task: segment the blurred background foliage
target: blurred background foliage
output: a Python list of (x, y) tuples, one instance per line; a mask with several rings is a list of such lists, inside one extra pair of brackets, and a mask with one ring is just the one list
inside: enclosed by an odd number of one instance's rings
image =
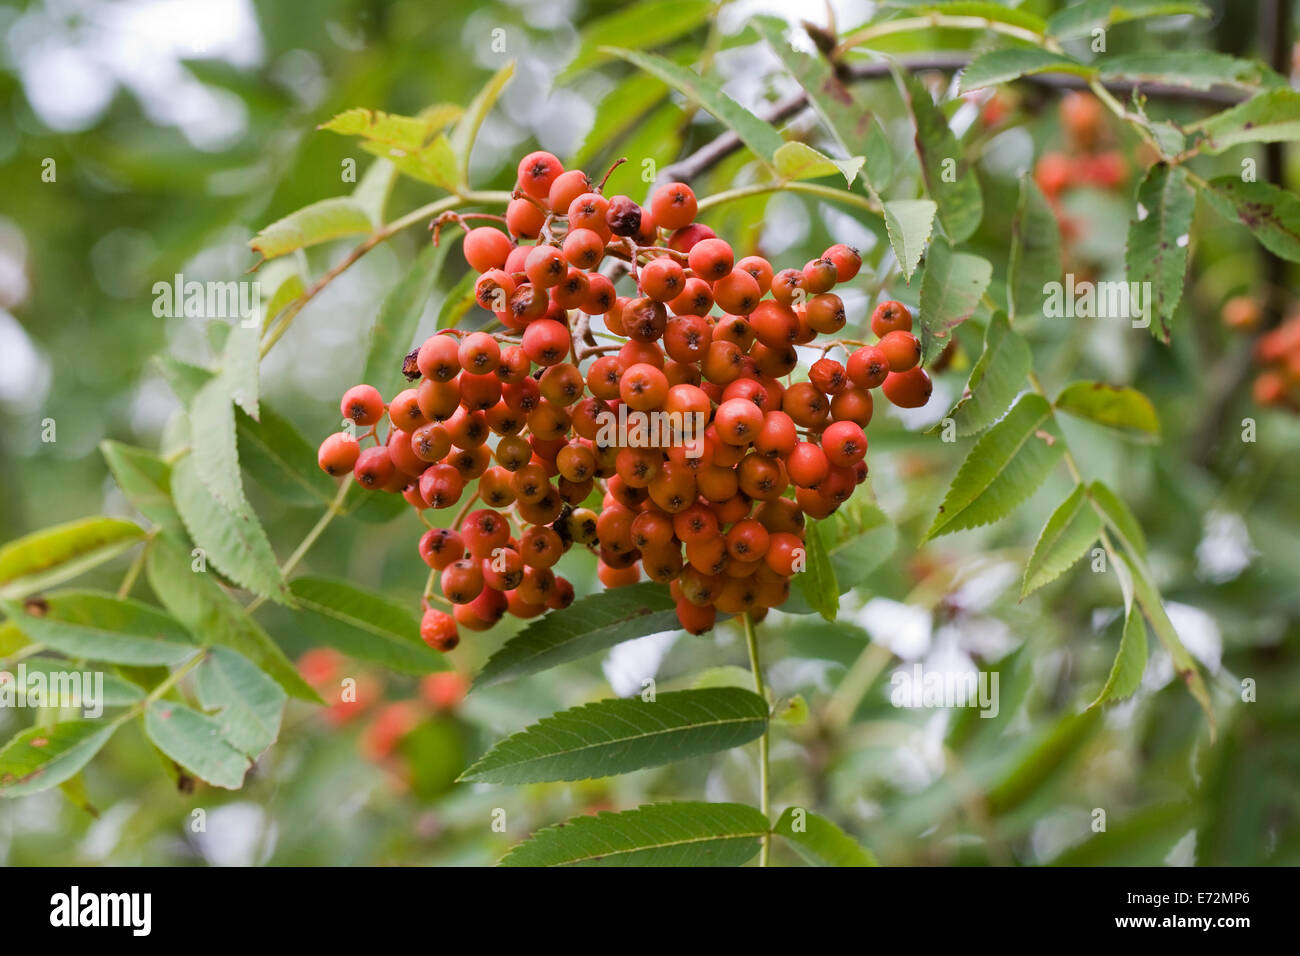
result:
[[(959, 395), (980, 340), (964, 333), (928, 409), (904, 415), (879, 409), (871, 431), (872, 489), (899, 536), (834, 622), (774, 614), (761, 629), (775, 692), (807, 701), (807, 718), (775, 728), (774, 805), (805, 804), (835, 820), (888, 863), (1300, 863), (1300, 711), (1297, 612), (1300, 607), (1300, 428), (1293, 416), (1252, 406), (1248, 387), (1220, 388), (1233, 357), (1251, 345), (1219, 323), (1222, 301), (1265, 282), (1258, 246), (1202, 207), (1187, 292), (1172, 347), (1116, 321), (1041, 319), (1025, 328), (1048, 392), (1085, 377), (1138, 386), (1154, 400), (1163, 427), (1160, 442), (1131, 444), (1080, 422), (1066, 436), (1087, 473), (1120, 491), (1140, 516), (1173, 623), (1207, 671), (1220, 723), (1217, 741), (1157, 647), (1134, 699), (1079, 716), (1109, 673), (1122, 615), (1114, 582), (1082, 565), (1020, 604), (1018, 575), (1039, 527), (1071, 486), (1052, 479), (1009, 521), (917, 547), (965, 449), (926, 431)], [(210, 357), (201, 322), (153, 315), (154, 282), (237, 278), (255, 263), (245, 243), (259, 227), (318, 198), (346, 193), (345, 160), (369, 161), (354, 141), (315, 127), (354, 105), (412, 114), (433, 103), (466, 104), (490, 73), (512, 58), (519, 72), (481, 134), (471, 169), (476, 188), (509, 188), (517, 156), (538, 145), (596, 174), (626, 155), (609, 188), (644, 199), (641, 160), (668, 163), (715, 136), (717, 127), (651, 78), (582, 46), (583, 30), (628, 4), (556, 0), (505, 3), (356, 0), (49, 0), (0, 6), (0, 533), (5, 539), (89, 513), (131, 514), (96, 449), (104, 438), (155, 448), (178, 404), (150, 357), (161, 351), (196, 362)], [(488, 864), (534, 829), (579, 812), (678, 797), (756, 803), (754, 747), (605, 781), (512, 789), (450, 783), (490, 742), (552, 711), (658, 680), (661, 689), (734, 681), (746, 654), (737, 627), (729, 624), (703, 638), (664, 634), (460, 701), (458, 690), (309, 656), (307, 665), (359, 677), (364, 699), (355, 714), (292, 704), (281, 737), (239, 792), (182, 788), (132, 724), (86, 772), (87, 811), (56, 790), (0, 804), (0, 863), (77, 863)], [(336, 424), (337, 395), (360, 375), (364, 337), (382, 299), (428, 238), (418, 226), (368, 256), (316, 299), (263, 365), (264, 396), (313, 443)], [(660, 2), (625, 45), (641, 43), (711, 74), (751, 109), (792, 91), (793, 82), (745, 22), (757, 12), (825, 18), (817, 4)], [(1008, 115), (989, 125), (976, 102), (953, 102), (953, 124), (979, 165), (987, 215), (971, 244), (1003, 278), (1018, 177), (1042, 151), (1065, 148), (1052, 91), (1023, 84), (1002, 104)], [(797, 265), (838, 240), (860, 246), (869, 267), (891, 261), (880, 222), (801, 196), (773, 194), (728, 204), (704, 218), (738, 250)], [(385, 523), (335, 521), (303, 566), (416, 604), (425, 576), (412, 517)], [(1115, 27), (1113, 50), (1199, 47), (1262, 57), (1257, 5), (1217, 0), (1215, 18)], [(970, 710), (901, 710), (889, 705), (890, 673), (913, 664), (997, 671), (1001, 709), (989, 720)], [(1067, 195), (1075, 272), (1121, 278), (1130, 186)], [(916, 174), (910, 127), (891, 80), (865, 87), (890, 137), (901, 177)], [(282, 557), (318, 517), (252, 485), (253, 501)], [(880, 292), (916, 302), (895, 271), (866, 269), (845, 303), (859, 328)], [(980, 35), (934, 31), (882, 40), (897, 54), (978, 47)], [(700, 196), (746, 181), (752, 156), (734, 153), (693, 183)], [(318, 643), (270, 606), (258, 617), (293, 657)], [(456, 666), (472, 675), (513, 625), (464, 642)], [(423, 336), (464, 267), (453, 254), (424, 313)], [(398, 213), (430, 200), (431, 189), (403, 178), (388, 207)], [(583, 595), (597, 586), (589, 556), (570, 555), (567, 573)], [(831, 3), (842, 31), (873, 14), (866, 0)], [(97, 570), (87, 584), (115, 589), (127, 559)], [(308, 252), (313, 275), (343, 254), (342, 244)], [(1130, 133), (1111, 130), (1132, 173), (1141, 159)], [(1161, 104), (1162, 116), (1199, 115), (1196, 103)], [(0, 737), (26, 718), (0, 710)], [(1244, 418), (1256, 420), (1257, 442), (1239, 441)], [(1219, 158), (1219, 175), (1236, 170), (1240, 151)], [(1024, 8), (1050, 14), (1057, 2), (1028, 0)], [(41, 441), (43, 420), (55, 421), (57, 441)], [(1096, 808), (1106, 811), (1107, 832), (1093, 833)], [(206, 832), (193, 832), (194, 809), (206, 811)]]

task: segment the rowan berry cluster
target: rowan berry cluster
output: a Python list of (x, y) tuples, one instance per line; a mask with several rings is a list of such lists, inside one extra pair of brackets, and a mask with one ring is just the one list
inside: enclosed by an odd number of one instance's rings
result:
[(1122, 154), (1107, 142), (1108, 131), (1105, 122), (1105, 108), (1093, 95), (1073, 91), (1061, 99), (1059, 117), (1069, 145), (1069, 152), (1052, 151), (1043, 153), (1035, 167), (1035, 180), (1056, 212), (1065, 239), (1077, 238), (1078, 224), (1066, 215), (1060, 204), (1061, 197), (1069, 191), (1087, 186), (1106, 191), (1119, 192), (1129, 180), (1129, 167)]
[(1256, 344), (1256, 359), (1262, 368), (1254, 381), (1253, 392), (1256, 401), (1263, 405), (1285, 408), (1294, 413), (1300, 413), (1300, 315), (1295, 315), (1277, 328), (1262, 336)]
[[(415, 383), (385, 404), (377, 389), (359, 384), (343, 395), (341, 413), (375, 443), (363, 449), (348, 431), (331, 436), (320, 446), (319, 465), (333, 475), (351, 470), (362, 486), (400, 493), (421, 513), (465, 503), (449, 527), (430, 527), (420, 540), (419, 553), (436, 572), (451, 615), (428, 605), (421, 626), (425, 640), (443, 651), (456, 645), (459, 627), (485, 630), (507, 613), (526, 619), (572, 602), (574, 588), (551, 568), (572, 547), (588, 548), (598, 556), (598, 578), (607, 589), (648, 579), (669, 584), (682, 626), (694, 634), (711, 629), (717, 613), (762, 615), (787, 599), (792, 575), (804, 568), (804, 517), (825, 518), (866, 478), (867, 434), (876, 387), (898, 407), (924, 406), (932, 390), (908, 309), (899, 302), (882, 302), (870, 320), (876, 343), (831, 339), (846, 325), (845, 305), (832, 288), (855, 278), (862, 263), (856, 249), (836, 244), (800, 268), (777, 269), (761, 255), (741, 257), (696, 218), (698, 201), (688, 184), (670, 183), (655, 190), (646, 207), (623, 195), (608, 196), (581, 170), (568, 170), (550, 153), (534, 152), (520, 161), (514, 196), (497, 226), (469, 227), (460, 215), (442, 219), (465, 227), (463, 252), (478, 276), (474, 296), (504, 331), (437, 332), (408, 357), (405, 370)], [(800, 360), (797, 345), (821, 350), (805, 381), (791, 380)], [(633, 416), (657, 419), (647, 428), (624, 427)], [(386, 412), (390, 426), (384, 441), (375, 431)], [(626, 275), (630, 296), (614, 286)]]

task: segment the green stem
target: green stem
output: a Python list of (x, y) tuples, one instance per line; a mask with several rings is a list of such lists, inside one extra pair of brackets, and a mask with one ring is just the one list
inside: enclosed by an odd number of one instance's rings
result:
[[(336, 516), (341, 513), (341, 507), (350, 487), (350, 482), (346, 479), (340, 483), (338, 491), (326, 510), (281, 568), (282, 575), (288, 575), (299, 563)], [(259, 596), (245, 608), (250, 615), (265, 602), (266, 598)]]
[(825, 708), (823, 721), (830, 730), (838, 732), (848, 726), (866, 694), (893, 658), (893, 653), (881, 645), (872, 642), (867, 645), (852, 665), (833, 693)]
[(1048, 39), (1033, 30), (976, 16), (962, 16), (933, 13), (928, 15), (894, 20), (870, 26), (849, 35), (836, 46), (831, 55), (832, 61), (837, 60), (848, 50), (885, 36), (934, 28), (977, 30), (988, 30), (1044, 47), (1050, 46)]
[(701, 212), (728, 202), (778, 191), (783, 191), (808, 194), (860, 208), (877, 215), (882, 215), (882, 208), (867, 196), (814, 183), (779, 180), (748, 185), (716, 193), (699, 201), (697, 209)]
[[(761, 668), (756, 633), (752, 617), (746, 612), (742, 618), (756, 694), (766, 703), (766, 693)], [(759, 739), (760, 805), (761, 814), (770, 821), (769, 744), (769, 730), (767, 726)], [(762, 839), (759, 866), (764, 867), (769, 865), (771, 833), (767, 832)]]
[(36, 655), (47, 649), (45, 645), (38, 643), (33, 643), (24, 646), (16, 650), (3, 660), (3, 667), (7, 667), (29, 657)]
[(151, 532), (146, 538), (142, 546), (129, 567), (116, 593), (117, 598), (122, 599), (128, 596), (144, 566), (146, 558), (156, 532)]

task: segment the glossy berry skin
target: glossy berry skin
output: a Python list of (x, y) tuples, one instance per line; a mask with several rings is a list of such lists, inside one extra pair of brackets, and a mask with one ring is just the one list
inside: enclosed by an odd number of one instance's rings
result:
[(440, 382), (448, 382), (457, 375), (461, 369), (459, 358), (459, 348), (457, 340), (453, 335), (437, 334), (429, 338), (421, 345), (417, 355), (417, 368), (423, 377)]
[(891, 372), (905, 372), (917, 365), (921, 357), (921, 348), (919, 340), (909, 332), (899, 330), (887, 333), (876, 346), (883, 352)]
[(537, 151), (527, 155), (520, 161), (517, 171), (517, 185), (521, 191), (539, 200), (547, 200), (552, 183), (564, 172), (562, 164), (553, 154), (543, 151)]
[(463, 240), (462, 249), (467, 262), (476, 272), (484, 273), (494, 269), (503, 269), (513, 247), (509, 237), (500, 230), (487, 226), (470, 229)]
[(462, 558), (465, 551), (463, 540), (458, 532), (442, 528), (431, 528), (426, 531), (419, 541), (418, 549), (423, 561), (435, 570), (443, 570), (452, 563)]
[(836, 266), (837, 283), (845, 283), (855, 278), (861, 267), (862, 262), (860, 253), (856, 248), (843, 244), (837, 244), (828, 248), (821, 258), (830, 260)]
[(915, 367), (905, 372), (897, 373), (890, 372), (881, 388), (885, 396), (894, 405), (901, 408), (911, 408), (922, 407), (928, 403), (932, 390), (932, 383), (927, 373), (919, 367)]
[(354, 466), (354, 476), (357, 482), (366, 488), (377, 489), (385, 487), (397, 471), (385, 447), (369, 447), (360, 452)]
[(792, 482), (797, 486), (803, 488), (813, 488), (828, 476), (830, 469), (830, 463), (826, 453), (819, 445), (809, 442), (799, 442), (790, 454), (787, 461), (787, 471)]
[(695, 243), (689, 251), (688, 264), (691, 270), (699, 277), (709, 283), (728, 275), (734, 267), (734, 253), (729, 243), (717, 238), (708, 238)]
[(343, 417), (352, 421), (359, 426), (368, 426), (377, 423), (384, 414), (384, 401), (378, 390), (369, 385), (357, 385), (347, 390), (342, 397), (340, 408)]
[(871, 317), (871, 325), (872, 331), (878, 338), (882, 338), (891, 332), (898, 331), (911, 332), (913, 325), (913, 319), (911, 313), (903, 303), (893, 300), (888, 300), (877, 305)]
[(865, 346), (856, 350), (850, 355), (846, 368), (849, 379), (857, 386), (868, 389), (878, 387), (883, 383), (890, 370), (888, 359), (884, 352), (876, 346)]
[(650, 210), (654, 220), (659, 227), (672, 230), (684, 228), (692, 223), (697, 213), (697, 202), (693, 190), (684, 183), (669, 183), (655, 191), (651, 200)]
[(851, 467), (864, 458), (867, 447), (867, 439), (861, 427), (850, 421), (840, 421), (832, 424), (826, 428), (822, 435), (823, 448), (830, 464), (835, 467)]
[(328, 436), (321, 444), (318, 451), (318, 464), (321, 469), (332, 476), (337, 476), (353, 470), (361, 451), (359, 443), (348, 432), (340, 432)]

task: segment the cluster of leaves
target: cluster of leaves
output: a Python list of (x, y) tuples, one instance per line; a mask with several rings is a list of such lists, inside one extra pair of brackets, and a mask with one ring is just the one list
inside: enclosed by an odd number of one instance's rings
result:
[[(1200, 3), (1080, 2), (1049, 19), (990, 3), (896, 3), (836, 44), (834, 61), (792, 49), (783, 22), (760, 16), (751, 24), (803, 91), (820, 124), (820, 148), (787, 136), (722, 92), (718, 79), (651, 52), (705, 22), (709, 4), (653, 0), (589, 25), (569, 73), (623, 60), (636, 70), (613, 89), (577, 161), (610, 151), (675, 160), (681, 137), (663, 137), (678, 94), (736, 136), (756, 170), (749, 184), (701, 202), (701, 211), (778, 192), (810, 196), (879, 220), (920, 322), (927, 365), (960, 334), (982, 328), (983, 342), (961, 399), (939, 427), (976, 440), (938, 508), (929, 539), (1004, 519), (1064, 461), (1074, 486), (1043, 528), (1024, 568), (1022, 597), (1055, 580), (1100, 544), (1124, 601), (1121, 646), (1094, 707), (1133, 694), (1145, 669), (1149, 625), (1212, 722), (1208, 689), (1170, 622), (1149, 565), (1143, 529), (1120, 496), (1102, 482), (1085, 482), (1074, 464), (1059, 416), (1084, 419), (1141, 441), (1159, 436), (1155, 410), (1138, 390), (1079, 380), (1049, 397), (1039, 384), (1020, 321), (1041, 312), (1043, 288), (1062, 274), (1058, 226), (1048, 204), (1029, 176), (1021, 181), (1002, 303), (990, 259), (964, 248), (985, 219), (982, 186), (950, 126), (949, 111), (900, 60), (888, 72), (914, 130), (916, 163), (895, 155), (881, 123), (840, 69), (876, 38), (939, 27), (990, 32), (1012, 44), (980, 53), (960, 74), (961, 93), (1049, 72), (1079, 77), (1096, 91), (1157, 155), (1137, 190), (1128, 246), (1128, 276), (1155, 289), (1156, 332), (1168, 339), (1185, 282), (1196, 198), (1249, 227), (1272, 254), (1300, 261), (1300, 199), (1267, 183), (1196, 176), (1189, 163), (1241, 145), (1300, 139), (1300, 98), (1263, 66), (1220, 55), (1155, 53), (1088, 61), (1066, 50), (1097, 27), (1148, 16), (1205, 13)], [(291, 574), (326, 525), (338, 516), (384, 522), (402, 507), (345, 483), (338, 489), (314, 467), (311, 445), (259, 396), (259, 362), (322, 287), (377, 244), (446, 210), (505, 201), (505, 194), (473, 190), (468, 163), (478, 131), (514, 72), (506, 65), (465, 109), (440, 103), (412, 117), (352, 109), (323, 125), (377, 156), (351, 195), (318, 201), (264, 228), (250, 244), (265, 261), (259, 277), (270, 302), (263, 329), (214, 324), (215, 365), (204, 369), (163, 356), (158, 365), (184, 406), (159, 453), (106, 441), (101, 450), (120, 488), (148, 525), (98, 517), (37, 532), (0, 550), (0, 657), (44, 666), (107, 665), (110, 718), (95, 722), (48, 715), (0, 748), (0, 795), (16, 796), (55, 786), (77, 792), (76, 776), (122, 725), (139, 717), (151, 742), (182, 770), (218, 787), (238, 788), (248, 768), (276, 739), (287, 699), (318, 700), (252, 614), (267, 601), (292, 609), (323, 643), (412, 675), (445, 667), (403, 605), (345, 582)], [(513, 784), (603, 777), (741, 746), (768, 733), (774, 701), (738, 687), (700, 687), (641, 699), (605, 700), (562, 711), (498, 743), (463, 774), (466, 780)], [(776, 822), (744, 804), (678, 802), (583, 818), (538, 833), (506, 857), (507, 864), (740, 864), (775, 832), (818, 863), (861, 866), (872, 857), (830, 821), (793, 807)], [(497, 651), (477, 679), (479, 687), (523, 677), (672, 626), (672, 603), (660, 586), (645, 584), (588, 598), (531, 624)], [(840, 600), (894, 551), (898, 531), (875, 504), (847, 508), (809, 531), (810, 561), (790, 610), (835, 620)], [(394, 383), (450, 244), (424, 251), (384, 300), (370, 336), (364, 379), (384, 389)], [(1238, 89), (1243, 102), (1187, 127), (1150, 117), (1140, 97), (1121, 105), (1104, 88), (1114, 80)], [(246, 476), (288, 502), (322, 508), (323, 516), (297, 550), (281, 562), (245, 492)], [(135, 548), (136, 558), (117, 594), (58, 589), (65, 581)], [(348, 237), (361, 237), (352, 253), (313, 281), (293, 252)], [(387, 200), (401, 175), (446, 194), (397, 218), (386, 218)], [(445, 299), (437, 325), (452, 327), (471, 315), (472, 289), (463, 285)], [(140, 572), (145, 573), (158, 605), (129, 597)], [(194, 698), (185, 696), (183, 678), (193, 674)], [(1078, 733), (1087, 715), (1061, 732)]]

